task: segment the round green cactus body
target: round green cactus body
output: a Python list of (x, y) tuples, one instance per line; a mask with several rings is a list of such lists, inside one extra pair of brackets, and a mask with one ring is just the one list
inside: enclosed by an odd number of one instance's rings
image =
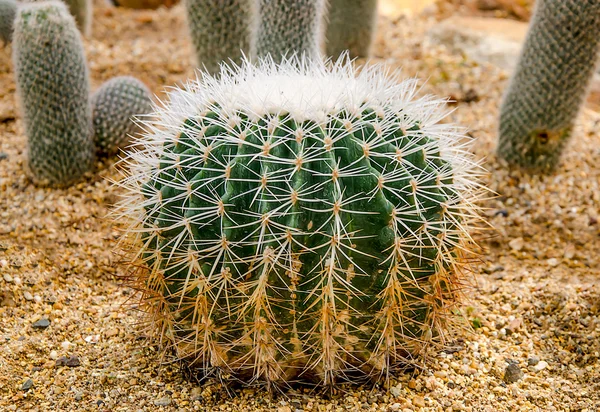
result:
[(91, 99), (94, 139), (94, 143), (98, 152), (103, 155), (113, 155), (130, 143), (132, 137), (140, 130), (133, 117), (147, 115), (152, 111), (152, 100), (150, 91), (142, 81), (130, 76), (120, 76), (111, 79), (106, 82), (92, 95)]
[(327, 6), (325, 0), (259, 0), (258, 23), (255, 27), (256, 31), (253, 41), (251, 54), (254, 59), (261, 59), (269, 56), (276, 62), (281, 62), (286, 56), (301, 55), (316, 59), (320, 57), (324, 38), (324, 25)]
[(562, 153), (569, 140), (578, 113), (587, 93), (587, 89), (595, 70), (600, 44), (600, 1), (562, 0), (537, 0), (535, 9), (520, 59), (502, 104), (499, 125), (498, 155), (513, 165), (534, 171), (547, 171), (557, 167)]
[(377, 0), (330, 0), (329, 5), (327, 30), (326, 31), (326, 54), (336, 59), (347, 52), (349, 58), (365, 57), (369, 57), (377, 15)]
[(13, 33), (14, 23), (15, 18), (17, 9), (17, 4), (15, 0), (0, 0), (0, 39), (5, 45), (11, 42)]
[(254, 0), (185, 0), (185, 4), (188, 26), (196, 54), (198, 66), (213, 74), (220, 72), (220, 64), (233, 62), (238, 64), (242, 61), (242, 57), (249, 52), (251, 34), (256, 16)]
[(330, 72), (321, 63), (288, 61), (282, 67), (265, 60), (259, 67), (246, 65), (218, 80), (207, 79), (173, 95), (153, 129), (140, 141), (146, 148), (131, 154), (128, 160), (132, 166), (123, 184), (129, 194), (121, 207), (121, 214), (134, 217), (130, 232), (139, 234), (140, 257), (149, 270), (141, 271), (135, 285), (143, 290), (142, 306), (149, 312), (159, 334), (176, 349), (178, 357), (202, 373), (230, 374), (247, 382), (257, 380), (280, 385), (300, 378), (329, 384), (352, 373), (380, 378), (431, 343), (441, 341), (450, 326), (464, 280), (460, 267), (468, 250), (466, 229), (475, 217), (472, 201), (476, 195), (475, 166), (465, 152), (455, 128), (440, 124), (440, 102), (429, 98), (413, 99), (417, 82), (385, 78), (381, 67), (365, 68), (358, 75), (351, 65), (338, 65)]
[(89, 88), (88, 71), (80, 34), (71, 15), (61, 1), (25, 4), (19, 8), (15, 24), (13, 55), (18, 93), (23, 114), (26, 134), (28, 138), (28, 157), (29, 167), (36, 181), (58, 186), (68, 185), (78, 180), (94, 166), (94, 147), (91, 134), (91, 112), (89, 102)]

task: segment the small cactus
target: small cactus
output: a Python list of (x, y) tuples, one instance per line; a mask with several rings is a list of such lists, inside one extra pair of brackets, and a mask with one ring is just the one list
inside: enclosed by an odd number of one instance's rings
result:
[(544, 171), (553, 169), (558, 165), (561, 154), (569, 139), (576, 117), (583, 102), (597, 62), (600, 39), (600, 2), (595, 0), (538, 0), (518, 65), (510, 83), (501, 108), (499, 130), (498, 155), (510, 163), (532, 171)]
[(220, 64), (234, 62), (239, 64), (244, 54), (249, 53), (251, 33), (256, 16), (256, 8), (253, 0), (185, 0), (186, 15), (190, 34), (195, 49), (198, 65), (210, 73), (215, 74), (219, 72)]
[(348, 52), (348, 58), (369, 57), (377, 15), (377, 0), (330, 0), (329, 4), (328, 21), (326, 33), (326, 55), (338, 59), (343, 53)]
[(386, 78), (382, 67), (365, 68), (359, 73), (349, 64), (338, 63), (330, 70), (321, 62), (286, 60), (280, 67), (267, 58), (257, 66), (246, 63), (240, 68), (221, 73), (220, 79), (207, 76), (174, 94), (139, 141), (143, 148), (129, 154), (127, 176), (121, 183), (127, 193), (117, 213), (131, 220), (130, 232), (146, 270), (138, 271), (133, 284), (142, 291), (141, 307), (148, 312), (161, 342), (175, 350), (179, 359), (202, 374), (230, 375), (247, 382), (284, 384), (296, 379), (313, 380), (328, 385), (353, 374), (376, 377), (386, 376), (430, 344), (443, 341), (451, 325), (466, 276), (461, 270), (472, 247), (466, 230), (478, 218), (473, 203), (478, 194), (477, 170), (456, 127), (438, 122), (444, 117), (439, 101), (424, 97), (416, 99), (417, 82)]
[(14, 24), (17, 8), (17, 4), (15, 0), (0, 0), (0, 39), (3, 43), (5, 45), (11, 42), (13, 34)]
[(327, 9), (326, 0), (258, 0), (259, 6), (258, 14), (259, 20), (253, 40), (251, 56), (256, 59), (261, 59), (269, 55), (276, 62), (281, 62), (284, 57), (290, 57), (295, 54), (300, 55), (305, 55), (310, 58), (320, 58), (324, 39), (324, 26)]
[(120, 148), (125, 148), (135, 133), (139, 131), (139, 127), (132, 117), (139, 115), (148, 115), (152, 109), (152, 99), (150, 91), (140, 80), (129, 76), (121, 76), (110, 79), (106, 82), (93, 94), (91, 99), (94, 139), (94, 143), (99, 154), (104, 155), (115, 155)]
[(25, 4), (19, 7), (15, 23), (13, 55), (17, 87), (28, 143), (29, 167), (36, 181), (57, 186), (66, 186), (78, 180), (94, 167), (94, 147), (91, 134), (91, 112), (89, 102), (89, 87), (88, 72), (81, 37), (74, 20), (63, 3), (51, 1)]

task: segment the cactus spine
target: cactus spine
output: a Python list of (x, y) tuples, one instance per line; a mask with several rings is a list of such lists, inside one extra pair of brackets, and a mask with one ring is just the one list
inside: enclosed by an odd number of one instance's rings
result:
[(325, 0), (259, 0), (259, 23), (256, 27), (256, 32), (252, 47), (252, 56), (259, 59), (270, 55), (275, 62), (281, 62), (283, 57), (295, 54), (303, 54), (311, 58), (316, 58), (320, 57), (323, 44), (325, 15), (327, 10)]
[(363, 57), (369, 57), (377, 15), (377, 0), (330, 0), (328, 16), (328, 21), (326, 33), (326, 54), (336, 59), (343, 53), (347, 51), (350, 58)]
[(12, 40), (14, 25), (15, 15), (16, 17), (17, 4), (15, 0), (0, 0), (0, 39), (3, 43), (5, 45), (11, 42)]
[(437, 123), (444, 116), (438, 101), (427, 98), (415, 99), (416, 82), (385, 78), (381, 67), (364, 68), (359, 74), (350, 64), (336, 64), (331, 71), (322, 62), (286, 61), (281, 67), (266, 59), (258, 67), (247, 64), (233, 72), (221, 73), (221, 79), (205, 78), (174, 95), (139, 142), (144, 148), (128, 155), (129, 173), (121, 183), (128, 193), (118, 212), (132, 220), (130, 233), (140, 235), (133, 243), (141, 247), (138, 255), (148, 268), (139, 272), (134, 284), (143, 290), (142, 306), (149, 313), (161, 341), (176, 351), (179, 358), (202, 373), (230, 374), (248, 382), (257, 380), (276, 385), (300, 378), (330, 384), (347, 373), (382, 377), (430, 344), (445, 339), (465, 278), (460, 269), (470, 249), (466, 230), (477, 217), (472, 203), (477, 194), (476, 169), (453, 126)]
[(25, 131), (28, 138), (29, 166), (35, 180), (58, 186), (67, 185), (81, 178), (83, 174), (92, 169), (94, 164), (94, 148), (91, 133), (91, 112), (89, 102), (89, 89), (88, 72), (81, 37), (73, 19), (63, 3), (57, 2), (28, 3), (20, 7), (15, 22), (13, 57), (15, 67), (17, 88), (24, 117)]
[(502, 105), (500, 118), (498, 155), (514, 165), (535, 171), (550, 170), (557, 166), (561, 153), (570, 137), (574, 122), (582, 104), (597, 61), (600, 38), (600, 2), (593, 0), (538, 0), (518, 65), (509, 86)]
[(243, 55), (249, 53), (251, 34), (256, 16), (256, 8), (253, 0), (185, 0), (188, 26), (195, 49), (197, 59), (199, 66), (205, 67), (208, 72), (214, 74), (219, 71), (219, 65), (223, 62), (228, 63), (232, 61), (240, 64)]
[(148, 115), (152, 109), (152, 103), (150, 91), (142, 82), (135, 78), (128, 76), (119, 76), (111, 79), (103, 84), (92, 96), (91, 101), (94, 136), (94, 141), (97, 151), (103, 155), (112, 155), (117, 153), (120, 148), (124, 148), (130, 141), (132, 136), (140, 130), (133, 117), (139, 115)]

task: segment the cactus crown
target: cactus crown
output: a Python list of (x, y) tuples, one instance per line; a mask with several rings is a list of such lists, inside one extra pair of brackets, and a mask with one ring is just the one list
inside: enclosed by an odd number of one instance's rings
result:
[(269, 59), (256, 66), (245, 63), (240, 68), (223, 69), (218, 79), (207, 75), (171, 95), (170, 102), (158, 110), (159, 119), (147, 125), (147, 135), (138, 141), (144, 148), (130, 154), (127, 175), (121, 183), (127, 193), (117, 212), (133, 220), (130, 233), (138, 233), (139, 256), (149, 269), (139, 272), (134, 284), (143, 290), (142, 306), (151, 314), (157, 332), (181, 358), (204, 373), (221, 372), (245, 379), (281, 383), (300, 377), (330, 384), (351, 371), (380, 377), (430, 343), (443, 340), (465, 279), (459, 270), (469, 249), (467, 229), (477, 218), (473, 202), (478, 195), (477, 166), (470, 158), (456, 128), (438, 123), (444, 116), (440, 101), (427, 97), (415, 99), (416, 82), (387, 78), (380, 67), (365, 68), (358, 74), (350, 64), (336, 64), (329, 70), (322, 63), (291, 59), (277, 66)]

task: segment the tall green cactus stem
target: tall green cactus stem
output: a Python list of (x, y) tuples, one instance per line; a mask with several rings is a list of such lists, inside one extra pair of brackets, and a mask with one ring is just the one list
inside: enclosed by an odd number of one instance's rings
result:
[(576, 117), (583, 102), (597, 62), (600, 39), (600, 2), (593, 0), (538, 0), (519, 62), (504, 99), (501, 110), (499, 130), (498, 155), (510, 163), (532, 171), (546, 171), (555, 168), (559, 162), (560, 156), (570, 137)]
[(326, 54), (336, 59), (347, 51), (350, 58), (365, 57), (369, 57), (377, 15), (377, 0), (330, 0), (328, 15), (328, 21), (326, 33)]
[(253, 0), (184, 0), (187, 13), (187, 22), (196, 54), (198, 65), (210, 73), (215, 74), (219, 72), (221, 63), (228, 63), (232, 61), (239, 64), (243, 55), (249, 53), (251, 33), (256, 17), (256, 8)]
[(141, 305), (149, 314), (156, 332), (168, 348), (174, 348), (179, 358), (203, 374), (220, 373), (252, 382), (283, 384), (295, 379), (312, 379), (327, 385), (353, 374), (382, 378), (432, 343), (444, 341), (466, 279), (460, 269), (471, 246), (466, 230), (477, 219), (473, 201), (478, 196), (477, 169), (455, 127), (438, 122), (445, 116), (438, 101), (426, 97), (415, 99), (418, 82), (385, 78), (382, 67), (365, 68), (359, 73), (349, 64), (336, 64), (330, 71), (323, 62), (287, 61), (281, 67), (266, 59), (258, 67), (246, 64), (235, 72), (222, 73), (220, 79), (205, 78), (174, 95), (154, 123), (148, 124), (148, 134), (138, 141), (145, 147), (128, 155), (129, 173), (121, 183), (127, 194), (119, 210), (122, 215), (132, 218), (130, 233), (139, 235), (135, 241), (147, 270), (139, 271), (134, 284), (144, 292)]
[(91, 134), (91, 112), (89, 102), (89, 90), (88, 71), (80, 34), (72, 17), (63, 3), (59, 2), (28, 3), (19, 7), (15, 23), (13, 55), (17, 87), (28, 143), (29, 167), (36, 181), (57, 186), (66, 186), (79, 179), (94, 166), (94, 147)]
[(16, 17), (17, 4), (15, 0), (0, 0), (0, 39), (3, 43), (5, 45), (11, 42), (12, 40), (14, 25), (15, 15)]
[(126, 147), (132, 137), (141, 130), (133, 117), (138, 116), (142, 119), (144, 115), (149, 115), (152, 109), (152, 98), (149, 90), (144, 83), (134, 77), (126, 76), (121, 76), (110, 79), (106, 82), (93, 94), (91, 99), (94, 139), (94, 143), (100, 155), (114, 155), (122, 148)]
[(256, 32), (253, 42), (251, 56), (256, 59), (260, 59), (270, 55), (275, 62), (281, 62), (283, 57), (295, 54), (304, 55), (310, 58), (320, 58), (324, 37), (324, 26), (327, 9), (326, 0), (259, 0), (259, 22), (256, 26)]

